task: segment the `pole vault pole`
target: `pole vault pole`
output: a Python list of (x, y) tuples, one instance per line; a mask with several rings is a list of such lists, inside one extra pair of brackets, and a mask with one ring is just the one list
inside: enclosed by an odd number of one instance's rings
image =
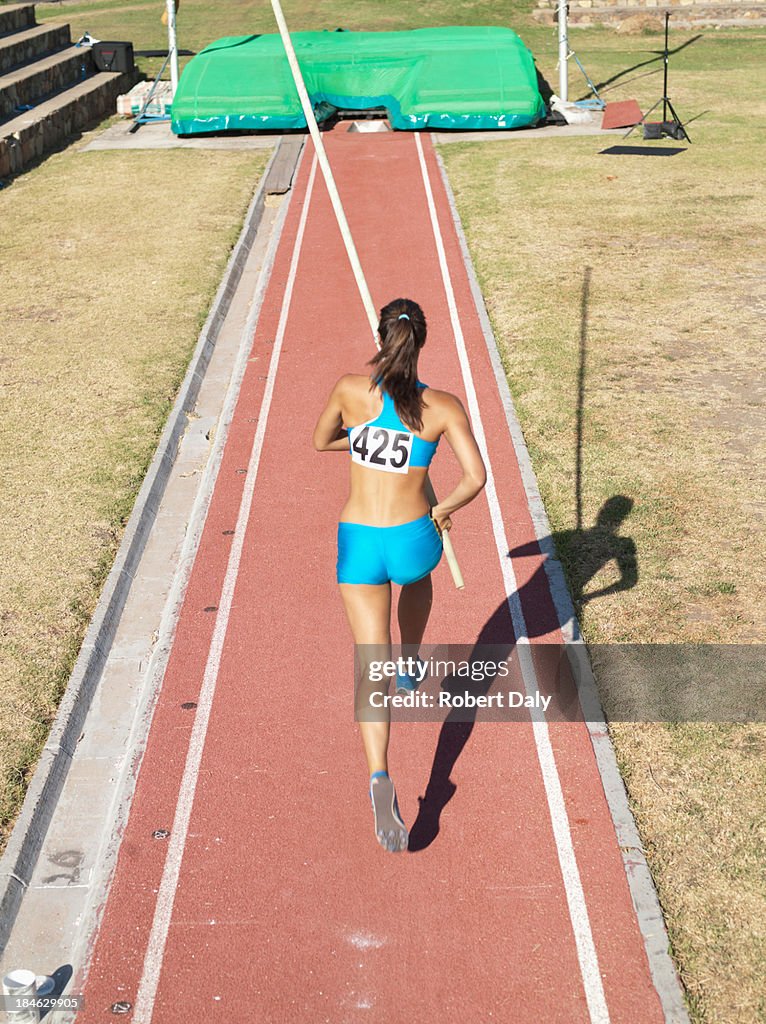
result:
[[(272, 6), (300, 101), (315, 148), (318, 160), (347, 252), (376, 346), (380, 348), (377, 336), (378, 319), (369, 289), (367, 285), (325, 150), (281, 7), (280, 0), (271, 0)], [(463, 589), (465, 585), (448, 532), (444, 531), (442, 535), (444, 551), (455, 585), (459, 589)], [(430, 479), (426, 476), (426, 495), (431, 506), (438, 504)]]

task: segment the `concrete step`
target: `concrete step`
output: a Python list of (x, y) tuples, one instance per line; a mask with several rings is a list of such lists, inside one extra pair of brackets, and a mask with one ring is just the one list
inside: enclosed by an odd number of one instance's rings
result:
[[(569, 6), (568, 23), (575, 27), (586, 27), (593, 24), (605, 24), (618, 28), (630, 18), (656, 19), (659, 32), (664, 26), (664, 13), (667, 8), (672, 12), (672, 26), (676, 28), (688, 28), (705, 25), (727, 27), (766, 25), (766, 3), (750, 0), (723, 0), (719, 2), (694, 2), (660, 6), (657, 0), (645, 0), (628, 4), (603, 2), (595, 0), (570, 0)], [(554, 24), (556, 0), (538, 0), (538, 6), (533, 15), (536, 20), (544, 24)]]
[(0, 36), (18, 32), (35, 26), (36, 22), (34, 4), (0, 5)]
[(77, 47), (73, 45), (48, 56), (0, 75), (0, 122), (21, 112), (15, 108), (28, 105), (34, 105), (93, 74), (96, 70), (89, 47)]
[(10, 69), (30, 62), (71, 45), (70, 29), (68, 25), (47, 25), (35, 26), (0, 38), (0, 75)]
[(116, 111), (116, 97), (123, 92), (127, 92), (134, 83), (135, 75), (129, 74), (100, 72), (60, 93), (31, 110), (0, 125), (0, 179), (16, 174), (51, 150), (60, 145), (81, 129)]

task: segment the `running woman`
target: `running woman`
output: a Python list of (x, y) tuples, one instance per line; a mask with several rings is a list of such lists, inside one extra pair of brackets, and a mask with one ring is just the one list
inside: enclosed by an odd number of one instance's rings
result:
[[(338, 525), (337, 579), (355, 644), (387, 661), (391, 643), (391, 582), (401, 586), (397, 611), (403, 656), (417, 656), (432, 606), (432, 572), (443, 554), (442, 532), (451, 528), (451, 515), (477, 497), (486, 482), (486, 471), (464, 407), (456, 396), (429, 387), (418, 380), (417, 359), (426, 339), (427, 327), (423, 311), (415, 301), (399, 298), (382, 308), (378, 328), (380, 350), (371, 361), (372, 375), (346, 374), (338, 380), (318, 421), (313, 440), (317, 451), (350, 451), (350, 492)], [(388, 774), (389, 714), (375, 711), (376, 721), (369, 721), (369, 681), (357, 688), (356, 709), (370, 775), (370, 793), (377, 839), (388, 852), (399, 852), (407, 848), (408, 832), (399, 812), (394, 785)], [(430, 509), (425, 490), (427, 470), (442, 435), (446, 437), (463, 472), (452, 493)], [(418, 684), (408, 676), (398, 676), (397, 688), (411, 690)]]

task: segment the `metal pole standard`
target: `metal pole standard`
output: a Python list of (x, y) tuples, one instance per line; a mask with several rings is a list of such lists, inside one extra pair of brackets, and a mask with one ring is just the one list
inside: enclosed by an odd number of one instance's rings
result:
[(568, 63), (569, 51), (567, 31), (568, 7), (566, 0), (559, 0), (557, 11), (558, 15), (559, 70), (559, 97), (564, 102), (568, 102)]
[(665, 33), (664, 56), (664, 71), (663, 94), (663, 123), (667, 121), (667, 108), (668, 86), (668, 69), (669, 55), (668, 50), (669, 28), (669, 23), (670, 11), (665, 11)]
[[(352, 268), (363, 305), (366, 312), (376, 347), (380, 348), (377, 335), (378, 319), (369, 289), (366, 282), (321, 137), (279, 0), (271, 0), (272, 6), (306, 121), (313, 141), (320, 166)], [(465, 586), (448, 532), (442, 535), (444, 551), (455, 585), (459, 590)], [(426, 477), (426, 490), (429, 501), (436, 505), (436, 497), (429, 478)]]
[(176, 0), (166, 0), (168, 36), (168, 55), (170, 59), (171, 84), (173, 97), (175, 96), (177, 90), (179, 77), (178, 58), (178, 52), (176, 32)]

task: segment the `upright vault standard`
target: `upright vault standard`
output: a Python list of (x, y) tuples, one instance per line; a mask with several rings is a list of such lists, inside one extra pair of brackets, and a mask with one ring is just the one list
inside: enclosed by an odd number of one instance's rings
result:
[[(450, 27), (399, 32), (304, 32), (291, 35), (316, 116), (321, 123), (339, 109), (366, 109), (385, 106), (394, 129), (503, 129), (536, 124), (545, 114), (532, 53), (511, 29), (492, 27)], [(249, 129), (280, 130), (305, 128), (306, 124), (279, 34), (222, 38), (202, 50), (185, 68), (172, 106), (172, 128), (176, 135)]]

